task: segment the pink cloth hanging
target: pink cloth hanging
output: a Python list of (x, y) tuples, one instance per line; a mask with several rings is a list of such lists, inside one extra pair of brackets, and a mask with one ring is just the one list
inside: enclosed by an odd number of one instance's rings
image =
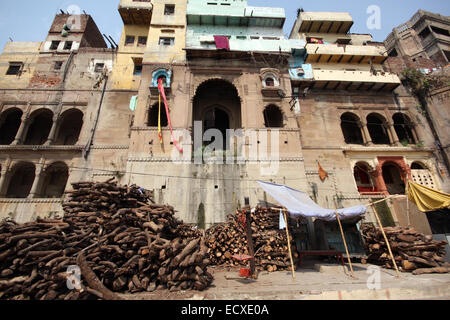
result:
[(229, 40), (228, 37), (224, 36), (214, 36), (216, 47), (217, 49), (221, 49), (230, 50)]

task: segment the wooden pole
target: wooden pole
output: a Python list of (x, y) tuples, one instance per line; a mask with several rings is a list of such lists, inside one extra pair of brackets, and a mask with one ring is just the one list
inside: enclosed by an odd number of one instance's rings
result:
[(352, 276), (353, 277), (355, 278), (353, 269), (350, 256), (347, 245), (344, 233), (342, 226), (341, 221), (337, 212), (337, 209), (335, 212), (337, 220), (338, 223), (340, 228), (341, 234), (346, 252), (350, 268)]
[(408, 193), (409, 183), (407, 176), (406, 179), (406, 186), (405, 190), (406, 196), (406, 201), (407, 215), (408, 225), (408, 229), (411, 225), (410, 222), (410, 216), (409, 199)]
[(397, 273), (397, 277), (400, 277), (400, 274), (396, 263), (387, 237), (385, 233), (376, 209), (374, 205), (371, 200), (371, 205), (381, 231), (386, 242), (387, 247), (392, 260), (394, 266)]
[(250, 261), (251, 276), (255, 279), (257, 278), (255, 260), (255, 256), (253, 240), (252, 236), (251, 221), (251, 212), (250, 208), (245, 208), (247, 209), (244, 209), (246, 220), (246, 233), (248, 248), (249, 254), (252, 258)]
[(294, 265), (291, 248), (291, 243), (289, 233), (288, 225), (287, 214), (285, 210), (284, 212), (284, 216), (286, 224), (286, 229), (287, 237), (288, 247), (291, 264), (292, 272), (292, 276), (295, 281), (295, 274)]

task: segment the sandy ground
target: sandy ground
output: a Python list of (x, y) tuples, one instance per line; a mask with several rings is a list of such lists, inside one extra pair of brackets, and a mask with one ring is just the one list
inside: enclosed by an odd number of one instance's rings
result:
[(291, 272), (284, 271), (271, 273), (265, 272), (259, 273), (257, 280), (251, 280), (239, 277), (239, 268), (219, 267), (210, 267), (209, 270), (215, 277), (213, 284), (209, 289), (201, 292), (197, 291), (190, 291), (168, 292), (167, 290), (148, 293), (131, 294), (121, 296), (126, 299), (139, 300), (322, 300), (401, 300), (424, 299), (441, 299), (450, 300), (450, 274), (434, 274), (415, 276), (409, 273), (400, 273), (400, 278), (396, 277), (395, 271), (375, 267), (369, 264), (353, 264), (354, 274), (352, 278), (347, 266), (345, 269), (342, 265), (330, 264), (315, 260), (308, 260), (302, 267), (297, 269), (294, 280)]

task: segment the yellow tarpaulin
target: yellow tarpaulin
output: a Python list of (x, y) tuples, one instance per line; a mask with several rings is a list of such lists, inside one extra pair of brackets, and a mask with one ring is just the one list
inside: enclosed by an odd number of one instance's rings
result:
[(409, 200), (415, 203), (421, 212), (427, 212), (450, 207), (450, 194), (444, 193), (428, 187), (408, 181), (408, 196)]

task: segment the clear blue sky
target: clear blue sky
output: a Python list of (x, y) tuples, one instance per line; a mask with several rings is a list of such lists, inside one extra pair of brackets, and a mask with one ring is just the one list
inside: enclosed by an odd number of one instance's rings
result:
[[(287, 19), (285, 27), (285, 34), (289, 34), (295, 20), (297, 8), (303, 7), (305, 11), (343, 11), (350, 12), (356, 22), (351, 31), (355, 33), (372, 33), (375, 41), (383, 41), (393, 28), (409, 20), (419, 8), (444, 15), (450, 16), (450, 0), (317, 0), (313, 1), (299, 0), (249, 0), (249, 5), (256, 6), (283, 7), (286, 11)], [(29, 0), (18, 0), (12, 1), (0, 0), (0, 51), (11, 36), (14, 41), (43, 41), (45, 38), (54, 16), (61, 8), (65, 10), (71, 5), (76, 5), (93, 16), (102, 33), (111, 35), (117, 42), (120, 37), (122, 22), (117, 10), (119, 0), (47, 0), (43, 1)], [(370, 5), (377, 5), (381, 10), (381, 30), (369, 30), (366, 23), (369, 16), (366, 12)]]

